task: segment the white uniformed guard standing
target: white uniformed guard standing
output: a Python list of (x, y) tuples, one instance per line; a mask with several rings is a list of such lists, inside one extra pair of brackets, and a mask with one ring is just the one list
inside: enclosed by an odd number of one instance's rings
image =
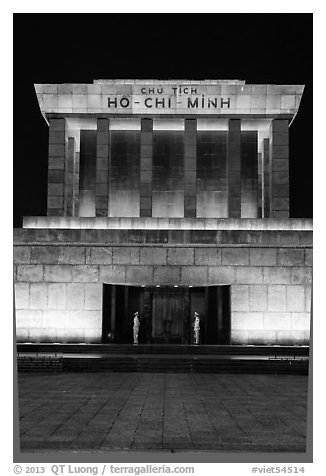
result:
[(133, 323), (134, 321), (133, 328), (133, 334), (134, 344), (138, 344), (138, 337), (140, 325), (139, 314), (137, 310), (134, 314), (134, 318)]
[(196, 311), (194, 314), (195, 319), (194, 320), (193, 326), (194, 330), (194, 341), (197, 346), (199, 344), (199, 340), (200, 324), (200, 318), (198, 313)]

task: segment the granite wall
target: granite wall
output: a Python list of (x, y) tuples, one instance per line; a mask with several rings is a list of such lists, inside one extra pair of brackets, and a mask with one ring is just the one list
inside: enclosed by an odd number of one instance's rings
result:
[(312, 274), (312, 231), (296, 231), (175, 230), (75, 230), (16, 229), (14, 235), (14, 271), (17, 341), (22, 342), (100, 342), (102, 330), (102, 293), (103, 283), (142, 285), (153, 284), (205, 286), (223, 284), (231, 284), (231, 343), (236, 344), (307, 344), (309, 340)]

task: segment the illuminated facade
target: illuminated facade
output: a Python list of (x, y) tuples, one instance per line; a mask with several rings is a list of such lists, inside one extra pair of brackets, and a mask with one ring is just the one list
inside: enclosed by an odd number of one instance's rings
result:
[(21, 342), (132, 342), (133, 313), (138, 309), (141, 317), (140, 343), (192, 343), (192, 316), (196, 310), (201, 316), (201, 344), (305, 344), (309, 342), (312, 268), (312, 220), (289, 218), (289, 127), (299, 108), (304, 86), (249, 85), (242, 81), (190, 81), (100, 80), (90, 84), (35, 85), (41, 111), (49, 126), (48, 197), (46, 217), (25, 217), (23, 228), (15, 230), (15, 282), (17, 339)]

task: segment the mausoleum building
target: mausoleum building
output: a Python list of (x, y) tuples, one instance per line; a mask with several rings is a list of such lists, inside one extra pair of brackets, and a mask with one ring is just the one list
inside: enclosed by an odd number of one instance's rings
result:
[(200, 315), (200, 344), (296, 344), (308, 344), (310, 335), (312, 268), (312, 220), (290, 218), (289, 195), (289, 128), (298, 112), (304, 85), (251, 85), (239, 80), (177, 81), (140, 80), (97, 80), (92, 84), (35, 84), (41, 112), (49, 127), (47, 216), (24, 217), (23, 228), (14, 230), (14, 253), (16, 332), (18, 342), (131, 343), (133, 338), (133, 315), (138, 310), (140, 318), (139, 343), (193, 344), (192, 325), (195, 311)]

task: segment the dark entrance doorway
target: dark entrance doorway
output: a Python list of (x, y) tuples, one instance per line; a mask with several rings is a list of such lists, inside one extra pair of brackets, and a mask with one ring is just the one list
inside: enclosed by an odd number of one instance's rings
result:
[(103, 284), (103, 309), (102, 342), (107, 343), (133, 343), (133, 313), (139, 310), (140, 318), (139, 344), (194, 344), (193, 322), (195, 310), (200, 316), (200, 345), (230, 345), (230, 286), (193, 287), (189, 286), (128, 286)]
[(169, 344), (176, 343), (180, 344), (187, 343), (187, 327), (189, 311), (189, 294), (187, 288), (161, 287), (149, 291), (151, 295), (151, 312), (152, 316), (151, 323), (152, 324), (151, 335), (153, 343), (164, 343)]

